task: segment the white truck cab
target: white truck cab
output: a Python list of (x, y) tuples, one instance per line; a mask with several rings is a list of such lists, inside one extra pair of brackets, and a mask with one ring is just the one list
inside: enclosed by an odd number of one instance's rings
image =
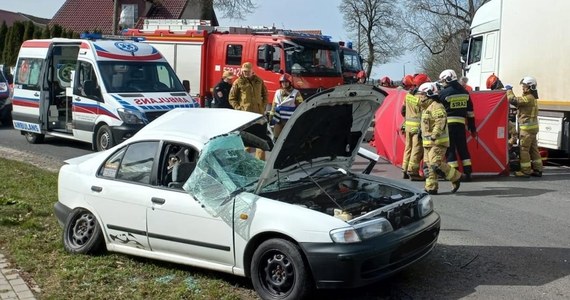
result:
[(88, 142), (98, 151), (106, 150), (130, 137), (144, 126), (169, 110), (180, 107), (199, 107), (198, 103), (189, 95), (169, 64), (157, 49), (148, 44), (125, 40), (68, 39), (55, 38), (40, 40), (29, 40), (22, 43), (17, 62), (14, 80), (13, 109), (12, 115), (14, 128), (21, 131), (29, 143), (40, 143), (48, 135)]

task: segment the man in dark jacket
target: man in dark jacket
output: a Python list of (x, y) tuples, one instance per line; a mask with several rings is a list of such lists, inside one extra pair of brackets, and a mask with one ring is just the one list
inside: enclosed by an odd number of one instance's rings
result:
[(462, 161), (464, 177), (464, 181), (470, 181), (472, 170), (471, 162), (466, 140), (466, 125), (473, 138), (477, 136), (474, 117), (473, 104), (467, 91), (458, 81), (457, 75), (454, 70), (449, 69), (441, 72), (439, 78), (444, 87), (440, 94), (440, 98), (446, 109), (450, 144), (446, 154), (448, 164), (452, 167), (459, 168), (457, 153)]
[(214, 87), (213, 92), (213, 99), (211, 103), (211, 108), (226, 108), (233, 109), (228, 100), (229, 93), (232, 86), (232, 80), (234, 76), (233, 72), (229, 71), (224, 71), (223, 73), (222, 80)]

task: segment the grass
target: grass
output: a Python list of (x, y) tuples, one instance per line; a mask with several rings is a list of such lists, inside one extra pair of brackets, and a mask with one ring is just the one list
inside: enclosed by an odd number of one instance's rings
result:
[(53, 205), (57, 200), (57, 174), (40, 169), (24, 163), (0, 159), (0, 188), (0, 249), (22, 273), (25, 278), (33, 278), (42, 292), (36, 296), (40, 299), (252, 299), (256, 297), (252, 287), (246, 279), (184, 266), (117, 254), (107, 253), (98, 256), (72, 255), (64, 251), (62, 241), (62, 232), (53, 213)]

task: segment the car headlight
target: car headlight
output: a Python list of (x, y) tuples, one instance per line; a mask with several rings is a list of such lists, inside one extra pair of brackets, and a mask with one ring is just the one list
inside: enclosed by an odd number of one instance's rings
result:
[(141, 112), (136, 110), (131, 110), (123, 108), (119, 108), (118, 110), (118, 114), (125, 124), (145, 124), (143, 120), (144, 119)]
[(424, 217), (431, 213), (433, 210), (433, 201), (431, 197), (432, 196), (427, 195), (426, 196), (419, 200), (418, 203), (418, 212), (420, 217)]
[(330, 232), (331, 239), (336, 243), (353, 243), (360, 242), (364, 240), (379, 236), (393, 231), (393, 227), (387, 219), (383, 218), (379, 218), (374, 220), (369, 221), (358, 224), (353, 227), (337, 229)]

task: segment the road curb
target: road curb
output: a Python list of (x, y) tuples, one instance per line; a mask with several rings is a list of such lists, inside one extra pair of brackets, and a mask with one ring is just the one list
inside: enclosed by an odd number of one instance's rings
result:
[(4, 255), (0, 253), (0, 299), (12, 299), (29, 300), (36, 299), (31, 289), (23, 279), (17, 270), (9, 268), (10, 264), (7, 259)]

